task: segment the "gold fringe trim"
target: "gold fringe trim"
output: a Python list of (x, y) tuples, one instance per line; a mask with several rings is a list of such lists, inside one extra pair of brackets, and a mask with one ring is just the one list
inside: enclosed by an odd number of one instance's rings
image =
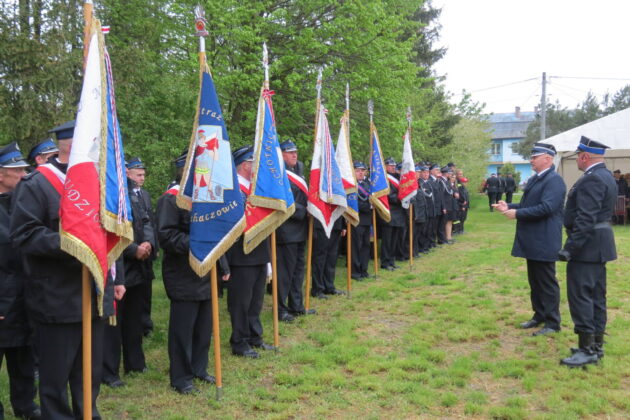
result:
[(270, 214), (258, 223), (251, 229), (244, 233), (244, 240), (243, 245), (244, 253), (248, 254), (252, 251), (264, 240), (281, 225), (295, 213), (295, 206), (294, 204), (289, 207), (286, 213), (276, 211)]
[[(94, 282), (99, 293), (97, 293), (97, 303), (99, 316), (103, 316), (103, 295), (104, 293), (103, 286), (105, 282), (105, 277), (97, 257), (91, 249), (82, 241), (73, 235), (65, 231), (60, 228), (60, 243), (61, 249), (77, 259), (89, 269), (95, 280)], [(98, 286), (100, 283), (101, 287)]]
[(108, 263), (108, 267), (111, 267), (120, 256), (122, 253), (133, 241), (128, 239), (124, 237), (119, 237), (119, 242), (108, 252), (107, 259)]
[(117, 320), (116, 315), (113, 315), (108, 318), (108, 322), (110, 326), (117, 326)]
[(370, 195), (370, 200), (374, 207), (377, 211), (380, 217), (386, 222), (390, 222), (391, 220), (391, 215), (389, 211), (384, 205), (377, 197), (371, 196)]
[(348, 207), (343, 215), (346, 221), (350, 223), (354, 227), (358, 226), (359, 222), (360, 222), (359, 218), (359, 214), (353, 209)]
[[(250, 195), (247, 200), (254, 206), (259, 207), (263, 207), (273, 209), (282, 212), (287, 212), (286, 201), (284, 200), (271, 198), (262, 196)], [(253, 184), (252, 185), (252, 192), (253, 190)]]
[(201, 277), (206, 275), (214, 266), (216, 262), (236, 241), (243, 232), (246, 225), (245, 215), (244, 214), (240, 221), (236, 223), (232, 230), (224, 237), (203, 261), (198, 260), (191, 252), (189, 255), (189, 262), (191, 267), (196, 274)]

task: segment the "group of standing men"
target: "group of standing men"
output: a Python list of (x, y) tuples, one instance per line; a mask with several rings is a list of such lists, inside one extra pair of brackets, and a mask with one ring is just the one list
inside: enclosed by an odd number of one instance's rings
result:
[[(509, 218), (517, 220), (516, 231), (512, 255), (526, 258), (532, 308), (534, 312), (533, 318), (519, 325), (525, 329), (543, 327), (533, 333), (534, 337), (548, 335), (560, 331), (561, 325), (559, 304), (560, 300), (560, 290), (556, 276), (555, 261), (567, 261), (567, 293), (570, 312), (574, 325), (574, 331), (578, 336), (578, 347), (571, 349), (572, 355), (561, 360), (561, 364), (574, 367), (595, 363), (604, 356), (603, 346), (607, 320), (606, 301), (606, 262), (617, 259), (611, 222), (617, 195), (617, 186), (611, 172), (606, 168), (603, 158), (607, 146), (582, 135), (576, 151), (578, 169), (584, 172), (570, 190), (565, 204), (566, 186), (552, 163), (557, 151), (552, 144), (535, 143), (531, 152), (530, 162), (535, 173), (528, 181), (519, 204), (510, 204), (500, 201), (492, 206)], [(562, 247), (562, 230), (563, 224), (567, 234), (567, 240)]]
[(494, 204), (496, 204), (501, 201), (505, 192), (505, 203), (512, 203), (513, 194), (517, 188), (515, 180), (512, 173), (507, 173), (505, 177), (497, 176), (497, 173), (492, 173), (490, 177), (485, 181), (483, 189), (487, 194), (489, 202), (490, 212), (494, 210)]
[[(397, 269), (396, 261), (406, 261), (410, 258), (409, 236), (412, 232), (412, 255), (416, 258), (443, 244), (453, 244), (452, 233), (464, 233), (464, 224), (469, 206), (469, 195), (466, 185), (468, 181), (452, 162), (442, 168), (437, 164), (421, 162), (415, 166), (418, 190), (413, 200), (413, 214), (409, 217), (409, 209), (404, 208), (398, 195), (400, 179), (400, 166), (391, 156), (385, 162), (390, 191), (387, 197), (391, 218), (389, 223), (377, 216), (376, 231), (377, 240), (381, 238), (380, 267), (390, 271)], [(360, 281), (369, 276), (367, 270), (371, 249), (370, 237), (373, 232), (373, 208), (370, 202), (371, 187), (367, 172), (367, 167), (363, 162), (354, 161), (355, 176), (358, 182), (357, 191), (359, 207), (359, 225), (352, 228), (352, 278)]]

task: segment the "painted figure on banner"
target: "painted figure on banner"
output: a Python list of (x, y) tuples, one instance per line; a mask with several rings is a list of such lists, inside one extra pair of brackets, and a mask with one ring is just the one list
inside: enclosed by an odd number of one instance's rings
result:
[(233, 189), (231, 173), (228, 161), (220, 161), (220, 155), (229, 156), (230, 152), (229, 142), (222, 139), (222, 127), (211, 125), (200, 125), (198, 130), (195, 151), (195, 171), (193, 197), (194, 201), (201, 202), (224, 203), (223, 191), (226, 189)]

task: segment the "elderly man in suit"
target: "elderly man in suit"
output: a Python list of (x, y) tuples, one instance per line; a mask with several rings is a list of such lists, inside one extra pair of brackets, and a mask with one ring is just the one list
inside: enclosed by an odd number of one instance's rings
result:
[(579, 348), (573, 350), (573, 355), (561, 360), (562, 364), (572, 367), (577, 367), (596, 362), (603, 357), (603, 338), (607, 321), (606, 298), (606, 262), (617, 259), (611, 220), (617, 196), (617, 187), (614, 177), (606, 167), (603, 158), (607, 146), (583, 136), (578, 147), (577, 166), (584, 174), (574, 185), (569, 192), (565, 210), (564, 225), (567, 232), (567, 239), (563, 248), (559, 254), (560, 260), (567, 261), (567, 290), (569, 307), (574, 326), (574, 332), (578, 334)]
[(562, 219), (564, 198), (566, 193), (566, 187), (563, 180), (555, 171), (552, 158), (557, 154), (554, 146), (542, 143), (535, 143), (531, 153), (530, 162), (536, 174), (531, 177), (525, 189), (520, 204), (508, 204), (503, 200), (493, 206), (508, 218), (517, 220), (516, 233), (512, 253), (516, 257), (521, 257), (527, 259), (528, 278), (531, 290), (530, 296), (534, 315), (530, 320), (520, 324), (521, 328), (528, 329), (544, 324), (543, 328), (533, 333), (534, 336), (551, 334), (560, 330), (560, 313), (559, 309), (560, 291), (556, 275), (555, 263), (558, 259), (558, 252), (561, 246)]

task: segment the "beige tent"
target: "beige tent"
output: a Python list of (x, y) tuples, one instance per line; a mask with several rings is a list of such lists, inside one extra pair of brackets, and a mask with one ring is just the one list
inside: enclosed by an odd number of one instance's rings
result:
[(580, 139), (583, 135), (609, 146), (611, 149), (606, 151), (605, 157), (606, 165), (610, 170), (620, 169), (622, 173), (630, 173), (630, 108), (623, 110), (548, 138), (541, 142), (554, 145), (558, 153), (555, 160), (557, 170), (564, 179), (569, 189), (582, 174), (577, 168), (575, 151)]

